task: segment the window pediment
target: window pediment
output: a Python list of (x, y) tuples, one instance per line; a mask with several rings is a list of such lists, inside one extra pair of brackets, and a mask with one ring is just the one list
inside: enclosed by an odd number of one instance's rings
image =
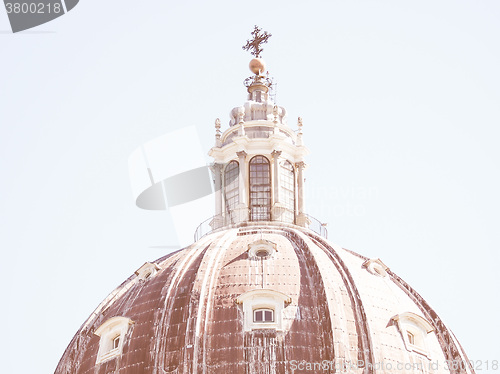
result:
[(269, 298), (277, 300), (289, 305), (292, 301), (291, 297), (281, 292), (269, 289), (257, 289), (245, 293), (239, 296), (236, 301), (239, 305), (248, 300), (252, 300), (258, 298)]
[(400, 323), (413, 324), (417, 325), (417, 326), (427, 334), (433, 331), (434, 331), (434, 329), (430, 323), (424, 318), (414, 313), (410, 312), (405, 312), (392, 317), (393, 320)]

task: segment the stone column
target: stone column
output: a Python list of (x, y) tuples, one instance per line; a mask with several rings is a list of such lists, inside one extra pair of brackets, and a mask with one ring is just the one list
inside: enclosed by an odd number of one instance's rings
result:
[(244, 150), (236, 153), (238, 157), (239, 163), (239, 202), (237, 207), (235, 211), (236, 222), (242, 222), (248, 220), (248, 206), (247, 193), (248, 189), (247, 187), (247, 183), (246, 158), (247, 154)]
[(273, 189), (273, 197), (272, 216), (272, 220), (279, 221), (284, 209), (283, 205), (280, 200), (280, 177), (279, 158), (282, 152), (283, 151), (274, 150), (272, 153), (274, 167), (273, 168), (273, 179), (272, 183)]
[(211, 225), (214, 230), (224, 225), (223, 214), (224, 210), (223, 209), (223, 190), (222, 177), (223, 165), (218, 163), (213, 163), (212, 170), (214, 174), (215, 201), (215, 216), (213, 221)]
[(298, 202), (297, 207), (298, 212), (297, 219), (297, 224), (300, 226), (307, 227), (309, 223), (309, 220), (305, 214), (304, 210), (304, 182), (303, 171), (305, 167), (305, 163), (302, 161), (295, 164), (296, 169), (297, 173), (297, 188), (298, 192), (297, 197)]
[(273, 190), (274, 194), (274, 200), (273, 200), (275, 204), (280, 202), (279, 193), (279, 185), (280, 187), (279, 178), (279, 156), (281, 155), (282, 151), (280, 151), (274, 150), (271, 154), (273, 158), (274, 168)]

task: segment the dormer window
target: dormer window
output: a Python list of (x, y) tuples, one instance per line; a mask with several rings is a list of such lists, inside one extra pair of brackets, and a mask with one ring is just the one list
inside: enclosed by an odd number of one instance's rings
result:
[(370, 259), (366, 261), (362, 264), (362, 268), (366, 268), (367, 271), (372, 274), (379, 277), (386, 277), (388, 268), (380, 259)]
[(291, 298), (283, 293), (277, 291), (266, 289), (256, 289), (248, 292), (239, 296), (236, 301), (237, 303), (242, 305), (244, 319), (243, 323), (244, 327), (244, 331), (250, 331), (258, 329), (271, 329), (282, 330), (283, 326), (282, 315), (283, 309), (287, 307), (291, 302)]
[(428, 357), (427, 343), (426, 342), (428, 336), (434, 329), (426, 319), (414, 313), (406, 312), (395, 316), (391, 319), (396, 325), (403, 339), (406, 349), (408, 350)]
[(274, 310), (272, 309), (255, 309), (254, 312), (254, 322), (261, 323), (270, 323), (274, 322)]
[(126, 335), (130, 325), (134, 323), (129, 318), (117, 316), (105, 321), (95, 332), (96, 335), (100, 337), (98, 353), (96, 363), (97, 364), (110, 360), (121, 355)]
[(248, 252), (249, 258), (261, 260), (269, 258), (276, 252), (276, 244), (268, 240), (260, 239), (248, 245)]
[(157, 265), (157, 264), (149, 262), (144, 263), (139, 269), (134, 272), (137, 276), (138, 280), (140, 280), (144, 281), (150, 278), (156, 274), (162, 268)]

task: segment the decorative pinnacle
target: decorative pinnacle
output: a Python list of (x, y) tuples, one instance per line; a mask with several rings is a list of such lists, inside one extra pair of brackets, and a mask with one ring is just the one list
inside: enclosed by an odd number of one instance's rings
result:
[(274, 105), (273, 109), (274, 121), (275, 126), (278, 122), (278, 118), (279, 110), (277, 105)]
[(302, 117), (298, 117), (298, 124), (297, 122), (298, 130), (297, 139), (296, 144), (300, 146), (304, 145), (303, 144), (302, 138), (303, 134), (302, 132), (303, 122)]
[(221, 122), (219, 118), (216, 118), (215, 122), (216, 136), (215, 134), (216, 142), (216, 146), (220, 147), (221, 145), (221, 132), (220, 130), (221, 126)]
[(254, 29), (251, 33), (253, 37), (252, 39), (248, 40), (246, 45), (241, 48), (247, 51), (251, 50), (251, 54), (255, 56), (256, 58), (260, 58), (263, 48), (261, 48), (261, 44), (265, 44), (272, 35), (265, 31), (261, 33), (262, 29), (255, 24)]

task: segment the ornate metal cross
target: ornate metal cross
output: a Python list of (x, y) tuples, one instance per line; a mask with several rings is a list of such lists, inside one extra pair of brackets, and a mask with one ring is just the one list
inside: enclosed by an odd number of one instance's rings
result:
[(261, 47), (261, 44), (265, 44), (272, 35), (265, 31), (261, 33), (262, 29), (255, 25), (254, 29), (251, 34), (252, 34), (253, 38), (249, 40), (247, 40), (247, 44), (241, 48), (248, 51), (252, 49), (251, 54), (257, 58), (259, 58), (263, 50)]

